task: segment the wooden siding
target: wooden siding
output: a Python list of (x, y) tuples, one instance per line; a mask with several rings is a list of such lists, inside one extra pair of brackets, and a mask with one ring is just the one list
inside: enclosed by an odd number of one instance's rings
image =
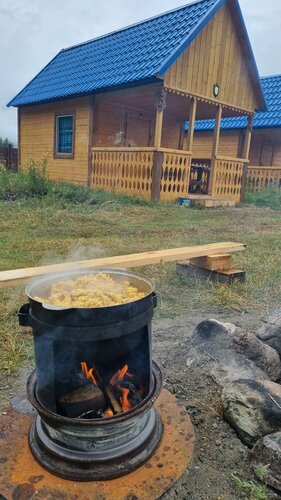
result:
[[(90, 97), (82, 97), (80, 98), (21, 108), (20, 115), (20, 147), (21, 167), (25, 169), (32, 160), (39, 161), (44, 154), (48, 154), (47, 173), (48, 177), (53, 180), (60, 180), (77, 183), (86, 184), (88, 179), (88, 156), (89, 134), (90, 104)], [(75, 144), (74, 159), (54, 159), (53, 155), (54, 149), (54, 118), (56, 113), (63, 113), (75, 112)]]
[(258, 133), (254, 133), (252, 139), (250, 153), (250, 165), (259, 166), (270, 166), (281, 167), (281, 132), (280, 135), (280, 139), (279, 139), (270, 134), (270, 128), (264, 134), (260, 132)]
[(275, 166), (280, 166), (281, 168), (281, 144), (279, 143), (274, 146), (273, 161), (272, 165)]
[(213, 84), (220, 84), (220, 93), (216, 101), (223, 102), (236, 107), (253, 112), (258, 106), (257, 101), (247, 65), (243, 55), (242, 47), (231, 15), (228, 7), (225, 3), (217, 13), (166, 73), (164, 79), (164, 84), (169, 87), (180, 89), (184, 91), (197, 94), (214, 100), (213, 89)]
[[(218, 155), (222, 156), (231, 157), (239, 157), (238, 152), (240, 141), (240, 131), (228, 131), (226, 132), (221, 132), (220, 137), (219, 144)], [(213, 136), (213, 132), (196, 132), (194, 135), (193, 149), (192, 154), (194, 158), (206, 159), (211, 158), (212, 154)]]

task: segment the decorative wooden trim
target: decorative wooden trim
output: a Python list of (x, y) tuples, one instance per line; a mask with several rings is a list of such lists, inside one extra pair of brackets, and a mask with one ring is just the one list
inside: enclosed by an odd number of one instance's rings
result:
[(161, 146), (162, 133), (163, 125), (163, 114), (164, 110), (166, 107), (166, 99), (167, 95), (163, 88), (160, 90), (161, 91), (156, 93), (156, 100), (155, 104), (156, 108), (155, 132), (154, 139), (154, 147), (158, 150)]
[(90, 95), (89, 104), (90, 107), (89, 112), (89, 129), (88, 150), (88, 174), (87, 183), (88, 187), (91, 187), (92, 183), (92, 154), (93, 140), (95, 112), (95, 95), (91, 96)]
[(187, 141), (187, 147), (188, 151), (192, 151), (193, 147), (194, 131), (195, 120), (196, 118), (197, 100), (195, 96), (192, 100), (189, 116), (188, 134)]
[(163, 152), (156, 151), (154, 154), (152, 172), (151, 198), (153, 200), (158, 200), (160, 197), (161, 177), (162, 175), (162, 168), (163, 164), (164, 154)]
[(225, 108), (229, 110), (234, 111), (240, 114), (247, 115), (254, 114), (255, 110), (250, 109), (246, 108), (239, 108), (223, 101), (217, 100), (219, 99), (213, 99), (193, 92), (191, 93), (185, 91), (179, 88), (165, 85), (164, 88), (165, 91), (186, 97), (191, 99), (195, 97), (197, 100), (203, 102), (216, 106), (220, 105), (223, 108)]
[[(75, 155), (75, 146), (76, 124), (76, 114), (75, 110), (67, 110), (69, 111), (61, 112), (56, 112), (54, 115), (54, 133), (53, 154), (53, 158), (56, 159), (74, 159)], [(70, 115), (74, 116), (73, 117), (73, 133), (72, 148), (72, 152), (70, 153), (58, 153), (56, 150), (56, 129), (57, 117), (65, 116), (69, 116)]]
[(18, 169), (20, 168), (21, 164), (21, 110), (20, 106), (17, 110), (17, 117), (18, 135)]

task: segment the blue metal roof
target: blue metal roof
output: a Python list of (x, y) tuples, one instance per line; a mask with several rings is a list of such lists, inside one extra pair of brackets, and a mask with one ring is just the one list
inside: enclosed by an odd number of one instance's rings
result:
[(62, 50), (15, 98), (10, 101), (9, 106), (20, 106), (92, 93), (94, 91), (158, 80), (219, 9), (226, 0), (201, 0), (193, 3), (93, 40)]
[[(264, 128), (281, 128), (281, 75), (274, 75), (272, 76), (262, 77), (261, 82), (267, 106), (267, 111), (263, 112), (256, 112), (253, 123), (253, 128), (257, 129)], [(230, 118), (223, 118), (221, 124), (221, 129), (225, 130), (242, 129), (246, 127), (247, 123), (247, 117), (232, 117)], [(212, 131), (214, 128), (214, 120), (201, 120), (196, 122), (195, 126), (195, 130), (200, 131)]]

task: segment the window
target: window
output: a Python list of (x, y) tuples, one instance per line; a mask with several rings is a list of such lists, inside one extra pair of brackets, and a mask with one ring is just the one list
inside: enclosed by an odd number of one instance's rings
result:
[(57, 115), (55, 122), (55, 149), (54, 153), (56, 158), (62, 157), (73, 158), (74, 154), (74, 114), (69, 114), (67, 115)]

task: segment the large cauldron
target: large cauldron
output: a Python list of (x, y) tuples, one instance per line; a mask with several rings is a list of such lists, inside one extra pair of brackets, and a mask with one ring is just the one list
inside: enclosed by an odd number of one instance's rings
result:
[[(42, 278), (26, 287), (26, 293), (29, 298), (29, 304), (23, 305), (19, 311), (19, 321), (21, 326), (31, 326), (33, 331), (37, 377), (37, 396), (40, 402), (51, 411), (58, 411), (57, 401), (63, 394), (75, 388), (75, 380), (81, 361), (85, 361), (89, 367), (95, 364), (103, 376), (108, 379), (120, 368), (126, 363), (143, 378), (146, 395), (151, 388), (152, 381), (151, 334), (151, 322), (156, 301), (153, 283), (146, 278), (120, 270), (91, 270), (87, 269), (80, 272), (74, 271)], [(35, 297), (47, 297), (51, 284), (65, 279), (74, 278), (84, 274), (97, 274), (103, 271), (119, 282), (127, 280), (145, 294), (143, 298), (136, 301), (114, 306), (94, 308), (65, 308), (53, 306), (39, 302)]]

